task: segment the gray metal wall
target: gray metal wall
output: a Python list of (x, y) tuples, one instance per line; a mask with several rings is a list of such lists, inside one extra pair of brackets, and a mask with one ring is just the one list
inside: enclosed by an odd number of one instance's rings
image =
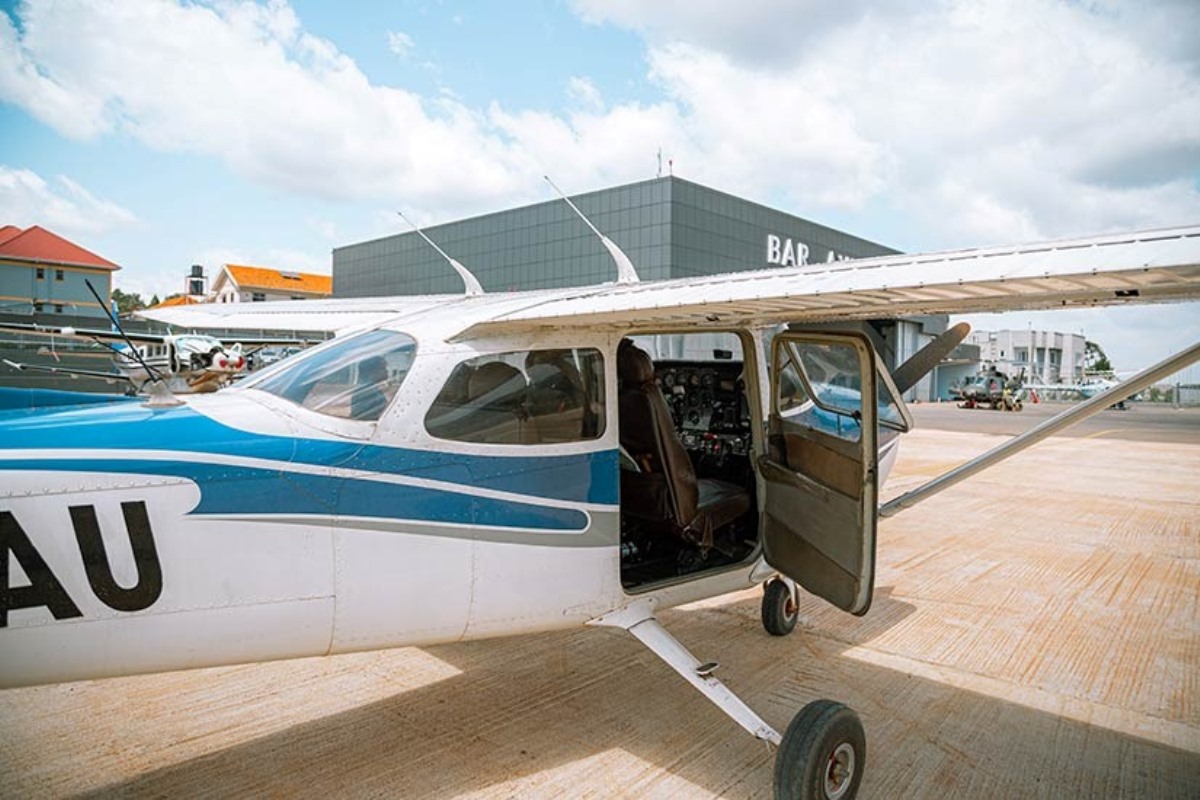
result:
[[(790, 240), (793, 255), (803, 242), (810, 263), (825, 262), (831, 251), (842, 257), (862, 257), (894, 253), (891, 249), (728, 194), (670, 176), (574, 196), (572, 200), (597, 228), (623, 248), (645, 281), (770, 267), (770, 238), (774, 236), (779, 254)], [(445, 251), (473, 272), (488, 292), (602, 283), (616, 279), (615, 265), (598, 240), (561, 199), (432, 227), (425, 232)], [(333, 254), (334, 296), (345, 297), (461, 292), (461, 281), (440, 256), (413, 232), (334, 249)]]

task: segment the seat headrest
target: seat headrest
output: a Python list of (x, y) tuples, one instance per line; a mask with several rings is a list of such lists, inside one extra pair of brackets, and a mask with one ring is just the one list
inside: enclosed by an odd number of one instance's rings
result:
[(578, 369), (570, 358), (571, 354), (570, 350), (542, 350), (529, 352), (525, 362), (526, 372), (531, 384), (553, 385), (553, 387), (562, 391), (582, 392), (583, 382)]
[[(507, 383), (519, 381), (523, 389), (524, 379), (521, 373), (517, 368), (502, 362), (488, 362), (481, 366), (472, 373), (468, 380), (468, 395), (472, 400), (484, 397), (498, 390)], [(514, 391), (519, 387), (515, 384), (508, 391)]]
[(654, 364), (646, 352), (633, 345), (629, 344), (621, 347), (618, 354), (618, 369), (620, 381), (634, 385), (638, 385), (653, 381), (655, 375)]
[(359, 369), (360, 381), (367, 383), (374, 383), (386, 381), (388, 376), (387, 364), (385, 359), (381, 356), (373, 356), (366, 359), (360, 364)]

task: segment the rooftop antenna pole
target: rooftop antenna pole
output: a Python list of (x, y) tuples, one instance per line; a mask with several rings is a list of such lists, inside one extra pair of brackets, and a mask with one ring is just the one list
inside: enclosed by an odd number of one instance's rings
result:
[(616, 243), (600, 232), (593, 224), (547, 175), (543, 177), (568, 205), (585, 223), (589, 228), (601, 241), (610, 254), (616, 264), (618, 273), (617, 284), (639, 283), (640, 279), (632, 262)]
[(464, 266), (446, 253), (435, 243), (417, 226), (405, 216), (403, 212), (397, 211), (398, 215), (413, 228), (415, 232), (439, 254), (443, 257), (458, 274), (463, 281), (466, 295), (471, 296), (481, 295), (485, 293), (482, 287), (474, 275)]

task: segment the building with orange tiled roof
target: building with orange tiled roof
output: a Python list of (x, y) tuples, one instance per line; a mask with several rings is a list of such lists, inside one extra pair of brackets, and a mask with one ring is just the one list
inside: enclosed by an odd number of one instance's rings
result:
[(151, 308), (158, 309), (177, 306), (199, 304), (205, 302), (188, 295), (177, 295), (167, 298)]
[(105, 310), (88, 289), (88, 281), (105, 301), (111, 294), (113, 272), (121, 268), (116, 264), (46, 229), (36, 225), (25, 229), (11, 225), (0, 226), (0, 310), (10, 313), (40, 313), (90, 317), (105, 317)]
[(275, 300), (297, 300), (326, 297), (332, 295), (332, 276), (279, 270), (256, 266), (225, 264), (213, 283), (210, 302), (255, 302)]

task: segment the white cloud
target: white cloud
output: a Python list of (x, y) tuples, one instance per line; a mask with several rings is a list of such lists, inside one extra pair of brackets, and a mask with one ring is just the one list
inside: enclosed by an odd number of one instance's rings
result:
[(912, 0), (877, 0), (869, 4), (844, 2), (840, 0), (741, 0), (735, 4), (724, 0), (658, 0), (650, 3), (639, 0), (572, 0), (571, 4), (585, 21), (595, 24), (609, 23), (639, 31), (656, 46), (685, 42), (711, 52), (717, 52), (746, 65), (778, 65), (794, 64), (810, 56), (816, 46), (833, 32), (867, 18), (891, 19), (900, 14), (917, 14), (926, 4)]
[[(115, 132), (133, 137), (158, 150), (199, 153), (219, 158), (245, 177), (287, 190), (332, 198), (391, 197), (400, 191), (433, 204), (452, 206), (464, 198), (494, 200), (514, 189), (514, 154), (488, 127), (484, 116), (448, 98), (427, 100), (404, 90), (372, 85), (355, 63), (327, 41), (304, 32), (291, 8), (281, 1), (260, 5), (231, 2), (215, 7), (132, 1), (100, 4), (32, 4), (21, 7), (22, 32), (19, 36), (5, 17), (0, 33), (0, 93), (64, 135), (84, 139)], [(471, 181), (446, 180), (449, 174), (470, 174)]]
[(603, 97), (598, 87), (589, 78), (575, 76), (568, 81), (567, 92), (569, 97), (577, 106), (592, 112), (601, 112), (604, 107)]
[(1041, 0), (959, 0), (938, 4), (891, 2), (867, 5), (817, 0), (789, 3), (752, 0), (736, 4), (688, 0), (640, 3), (629, 0), (575, 0), (573, 5), (586, 20), (632, 28), (647, 37), (653, 76), (677, 105), (699, 151), (689, 173), (722, 186), (787, 196), (802, 213), (877, 203), (900, 211), (917, 229), (911, 240), (925, 246), (950, 246), (1193, 221), (1200, 216), (1200, 79), (1200, 5), (1174, 2), (1151, 10), (1127, 1), (1079, 4)]
[(397, 31), (389, 31), (387, 34), (389, 48), (392, 53), (403, 59), (409, 56), (414, 45), (413, 39), (405, 33)]
[[(0, 95), (69, 137), (130, 136), (158, 150), (197, 153), (221, 160), (244, 177), (285, 191), (421, 209), (432, 217), (459, 216), (547, 196), (539, 176), (548, 172), (571, 192), (655, 174), (658, 146), (674, 159), (677, 174), (818, 218), (836, 212), (885, 207), (906, 231), (905, 247), (930, 248), (1168, 224), (1200, 218), (1200, 14), (1193, 3), (1165, 3), (1150, 10), (1119, 0), (1082, 4), (1044, 0), (950, 0), (937, 4), (892, 0), (867, 6), (823, 0), (753, 0), (732, 4), (711, 0), (573, 0), (576, 11), (591, 23), (629, 26), (646, 39), (649, 77), (662, 92), (656, 101), (608, 105), (594, 79), (577, 77), (566, 82), (563, 111), (535, 111), (503, 105), (472, 108), (449, 90), (432, 97), (375, 83), (331, 42), (307, 32), (287, 2), (196, 4), (115, 0), (105, 3), (30, 3), (19, 7), (20, 27), (0, 16)], [(388, 43), (406, 56), (412, 39), (393, 30)]]
[(0, 224), (11, 224), (20, 227), (39, 225), (64, 235), (98, 234), (135, 223), (137, 219), (134, 214), (113, 202), (97, 198), (75, 181), (65, 176), (57, 176), (51, 184), (31, 170), (0, 165)]

